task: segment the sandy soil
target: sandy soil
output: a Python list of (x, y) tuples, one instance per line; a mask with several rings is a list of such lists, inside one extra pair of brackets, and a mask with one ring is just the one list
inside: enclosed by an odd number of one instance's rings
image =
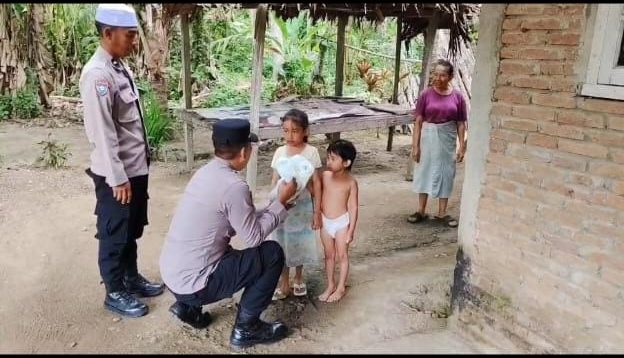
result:
[[(103, 309), (104, 288), (99, 283), (95, 234), (94, 196), (92, 183), (83, 171), (88, 165), (89, 149), (81, 125), (73, 124), (63, 128), (27, 127), (13, 123), (1, 123), (0, 129), (0, 307), (0, 353), (229, 353), (228, 340), (236, 309), (237, 296), (208, 306), (216, 321), (206, 330), (195, 330), (182, 324), (171, 316), (167, 309), (174, 300), (170, 292), (147, 300), (151, 313), (140, 319), (121, 318)], [(385, 353), (468, 353), (493, 352), (492, 348), (467, 340), (448, 327), (446, 318), (456, 247), (456, 231), (429, 223), (413, 225), (406, 222), (406, 215), (414, 211), (417, 200), (404, 176), (410, 140), (408, 136), (395, 136), (395, 150), (390, 153), (385, 151), (385, 132), (377, 139), (374, 130), (343, 134), (344, 138), (353, 140), (360, 153), (353, 170), (360, 183), (361, 198), (360, 221), (352, 254), (352, 269), (347, 296), (337, 304), (320, 303), (314, 299), (323, 289), (323, 275), (319, 267), (306, 269), (310, 297), (289, 299), (270, 305), (265, 317), (283, 319), (292, 329), (291, 337), (279, 343), (251, 348), (247, 352), (278, 353), (380, 352)], [(184, 172), (184, 162), (169, 161), (153, 164), (150, 180), (150, 223), (139, 243), (139, 268), (150, 279), (159, 279), (158, 258), (173, 212), (191, 174)], [(67, 143), (72, 154), (65, 170), (37, 169), (32, 164), (42, 149), (37, 143), (45, 139), (49, 132), (62, 143)], [(273, 150), (269, 148), (260, 152), (258, 203), (264, 202), (270, 180), (269, 165)], [(450, 214), (458, 216), (458, 196), (464, 168), (459, 165), (455, 195), (450, 201)], [(210, 152), (210, 136), (205, 132), (198, 132), (195, 138), (197, 152)], [(311, 141), (320, 148), (325, 148), (324, 136), (316, 136)], [(434, 202), (428, 209), (431, 213), (438, 208)], [(178, 141), (172, 147), (182, 148), (184, 144)], [(209, 159), (197, 162), (198, 167)]]

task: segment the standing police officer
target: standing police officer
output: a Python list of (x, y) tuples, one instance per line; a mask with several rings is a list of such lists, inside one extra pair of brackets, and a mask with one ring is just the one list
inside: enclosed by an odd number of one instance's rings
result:
[[(208, 313), (202, 313), (202, 306), (231, 296), (236, 292), (244, 288), (230, 342), (235, 347), (244, 347), (278, 340), (286, 336), (287, 327), (278, 321), (270, 323), (260, 320), (259, 316), (270, 303), (284, 264), (284, 254), (279, 244), (274, 241), (266, 241), (267, 236), (287, 217), (286, 203), (295, 194), (296, 184), (292, 181), (281, 188), (279, 198), (263, 210), (255, 210), (248, 184), (236, 173), (246, 167), (252, 151), (251, 142), (257, 142), (257, 136), (250, 133), (249, 121), (238, 119), (225, 119), (217, 122), (213, 127), (213, 140), (216, 158), (198, 170), (190, 180), (176, 210), (161, 254), (160, 269), (164, 281), (178, 301), (169, 308), (178, 318), (196, 328), (205, 328), (211, 321)], [(243, 250), (234, 250), (230, 245), (230, 240), (235, 234), (250, 248)]]
[(80, 90), (84, 108), (84, 121), (85, 131), (92, 148), (90, 168), (86, 172), (94, 180), (96, 197), (97, 235), (99, 242), (98, 262), (101, 276), (106, 288), (104, 306), (113, 312), (132, 317), (147, 315), (148, 307), (134, 297), (132, 293), (146, 297), (156, 296), (164, 291), (163, 285), (151, 283), (138, 273), (136, 240), (142, 236), (144, 227), (148, 222), (147, 218), (149, 149), (137, 89), (131, 75), (121, 59), (129, 55), (136, 48), (137, 28), (138, 24), (135, 12), (131, 7), (121, 4), (100, 4), (96, 11), (96, 27), (100, 37), (100, 45), (83, 70), (80, 80)]

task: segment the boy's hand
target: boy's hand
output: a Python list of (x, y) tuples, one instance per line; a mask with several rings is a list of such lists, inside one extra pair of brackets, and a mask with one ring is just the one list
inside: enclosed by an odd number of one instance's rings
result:
[(315, 230), (320, 230), (322, 227), (322, 223), (321, 214), (316, 212), (313, 214), (312, 229)]

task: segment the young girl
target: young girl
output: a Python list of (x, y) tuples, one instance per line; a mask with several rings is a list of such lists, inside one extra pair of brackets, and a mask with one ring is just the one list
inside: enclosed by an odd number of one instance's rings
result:
[(317, 264), (317, 248), (315, 231), (321, 228), (321, 180), (317, 169), (323, 166), (317, 149), (307, 143), (309, 123), (307, 113), (296, 109), (291, 109), (281, 119), (282, 123), (283, 135), (286, 145), (279, 147), (274, 154), (271, 166), (273, 168), (272, 187), (276, 184), (280, 177), (275, 169), (279, 159), (283, 157), (290, 157), (298, 154), (309, 160), (315, 169), (314, 173), (308, 183), (305, 183), (307, 189), (300, 194), (294, 207), (289, 210), (289, 215), (285, 222), (276, 229), (273, 237), (283, 248), (286, 259), (286, 263), (273, 299), (284, 299), (290, 294), (289, 273), (290, 267), (296, 267), (293, 288), (294, 296), (305, 296), (307, 292), (306, 285), (303, 281), (303, 264)]

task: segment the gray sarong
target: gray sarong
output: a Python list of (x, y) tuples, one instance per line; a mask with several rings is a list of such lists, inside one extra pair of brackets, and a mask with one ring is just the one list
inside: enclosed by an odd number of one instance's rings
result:
[(435, 198), (449, 198), (452, 191), (456, 169), (456, 149), (457, 127), (456, 121), (451, 121), (441, 124), (435, 124), (427, 122), (423, 123), (420, 146), (421, 151), (420, 158), (420, 163), (415, 164), (413, 179), (413, 190), (417, 193), (425, 193)]

